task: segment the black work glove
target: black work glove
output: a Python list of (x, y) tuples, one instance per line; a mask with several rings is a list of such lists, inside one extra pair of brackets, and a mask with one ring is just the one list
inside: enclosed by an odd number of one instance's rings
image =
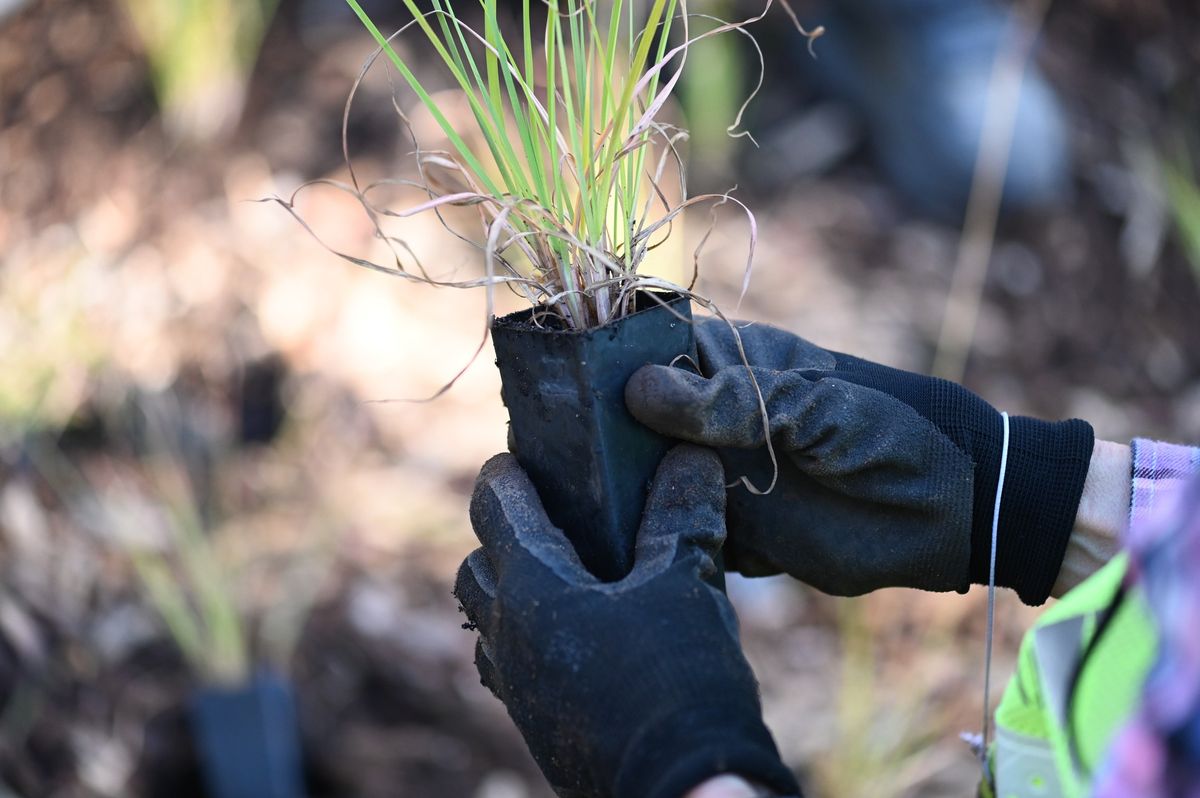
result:
[[(744, 348), (768, 409), (771, 437), (779, 459), (779, 483), (768, 495), (754, 495), (742, 485), (729, 494), (727, 566), (750, 576), (786, 572), (833, 595), (856, 595), (891, 585), (938, 591), (959, 590), (988, 581), (991, 530), (1003, 437), (1001, 413), (977, 396), (955, 383), (906, 372), (824, 349), (767, 324), (738, 325)], [(1052, 423), (1013, 416), (997, 544), (997, 584), (1013, 588), (1028, 605), (1045, 602), (1057, 577), (1076, 514), (1094, 442), (1091, 426), (1080, 420)], [(761, 490), (772, 478), (759, 401), (728, 324), (718, 319), (696, 321), (700, 376), (680, 368), (648, 366), (635, 373), (626, 387), (626, 404), (637, 419), (667, 436), (719, 448), (730, 481), (746, 476)]]
[(471, 503), (471, 521), (482, 545), (463, 562), (454, 591), (479, 637), (475, 659), (483, 682), (505, 705), (555, 792), (566, 798), (678, 798), (713, 775), (734, 772), (788, 796), (799, 792), (762, 720), (755, 679), (739, 647), (735, 614), (726, 597), (703, 580), (714, 571), (713, 557), (725, 539), (723, 474), (719, 460), (711, 451), (683, 445), (668, 453), (654, 480), (640, 529), (632, 571), (618, 583), (602, 583), (585, 570), (563, 533), (551, 524), (528, 477), (510, 454), (497, 455), (482, 468)]

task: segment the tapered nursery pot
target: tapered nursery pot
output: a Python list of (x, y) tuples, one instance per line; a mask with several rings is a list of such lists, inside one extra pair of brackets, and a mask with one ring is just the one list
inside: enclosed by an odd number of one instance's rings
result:
[(631, 570), (637, 532), (651, 479), (672, 442), (635, 421), (625, 408), (624, 389), (630, 375), (646, 364), (669, 365), (683, 354), (694, 358), (695, 349), (690, 302), (676, 294), (657, 294), (659, 300), (639, 293), (634, 313), (592, 331), (571, 331), (555, 318), (534, 323), (536, 309), (519, 312), (495, 320), (492, 327), (504, 402), (510, 414), (510, 440), (519, 463), (529, 474), (542, 499), (550, 520), (565, 531), (588, 570), (605, 581), (617, 580)]
[(293, 694), (287, 681), (270, 672), (260, 672), (245, 684), (229, 687), (205, 687), (194, 692), (189, 709), (192, 728), (202, 765), (208, 795), (212, 798), (304, 798), (300, 739)]

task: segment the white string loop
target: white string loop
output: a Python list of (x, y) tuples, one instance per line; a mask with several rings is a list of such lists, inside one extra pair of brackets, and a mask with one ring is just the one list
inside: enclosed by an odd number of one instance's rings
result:
[(983, 718), (981, 755), (984, 779), (989, 783), (992, 781), (988, 753), (991, 718), (991, 674), (994, 628), (998, 531), (1002, 496), (1005, 482), (1010, 436), (1010, 424), (1008, 412), (1002, 412), (1003, 432), (1002, 450), (994, 505), (990, 545), (987, 618), (985, 653), (985, 672), (983, 702)]

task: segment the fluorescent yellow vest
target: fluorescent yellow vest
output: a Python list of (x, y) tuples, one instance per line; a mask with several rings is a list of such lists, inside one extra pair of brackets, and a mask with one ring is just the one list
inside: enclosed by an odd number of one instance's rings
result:
[[(995, 714), (997, 736), (991, 752), (995, 782), (994, 792), (985, 785), (980, 794), (997, 798), (1082, 798), (1088, 794), (1092, 776), (1116, 734), (1134, 709), (1158, 645), (1157, 630), (1141, 595), (1136, 591), (1127, 597), (1087, 661), (1077, 683), (1075, 701), (1069, 705), (1070, 682), (1076, 666), (1093, 637), (1099, 615), (1110, 606), (1126, 572), (1127, 560), (1122, 554), (1047, 610), (1023, 639), (1016, 671)], [(1074, 735), (1080, 762), (1072, 761), (1070, 743)]]

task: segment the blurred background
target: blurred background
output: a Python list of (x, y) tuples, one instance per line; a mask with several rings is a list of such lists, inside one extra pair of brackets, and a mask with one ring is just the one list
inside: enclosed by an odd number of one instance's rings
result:
[[(255, 202), (320, 178), (346, 179), (340, 132), (344, 101), (373, 44), (340, 0), (0, 0), (0, 796), (202, 796), (186, 705), (196, 686), (270, 666), (290, 677), (298, 705), (309, 791), (313, 796), (549, 797), (504, 709), (480, 685), (450, 587), (457, 564), (474, 545), (465, 510), (477, 467), (505, 445), (506, 416), (489, 347), (446, 395), (421, 404), (470, 361), (484, 330), (484, 296), (399, 282), (336, 259), (277, 204)], [(738, 308), (747, 239), (744, 217), (721, 213), (699, 286), (729, 313), (780, 324), (824, 345), (910, 369), (948, 373), (1009, 412), (1090, 420), (1101, 438), (1200, 441), (1200, 190), (1196, 186), (1200, 12), (1192, 3), (1163, 0), (1080, 0), (1037, 9), (1028, 24), (1042, 33), (1036, 61), (1065, 119), (1064, 189), (1055, 201), (1001, 214), (992, 239), (985, 184), (963, 231), (963, 207), (934, 209), (895, 186), (855, 105), (825, 90), (783, 17), (763, 26), (765, 83), (745, 123), (759, 145), (722, 133), (755, 77), (756, 53), (736, 35), (696, 58), (673, 116), (693, 124), (694, 188), (737, 188), (757, 216), (759, 245), (751, 290)], [(812, 796), (972, 795), (977, 769), (958, 733), (980, 728), (984, 597), (891, 591), (840, 601), (783, 580), (731, 581), (771, 728)], [(369, 179), (412, 173), (385, 72), (370, 75), (348, 120), (356, 167)], [(379, 252), (363, 209), (346, 193), (316, 186), (296, 206), (327, 247), (362, 255)], [(403, 236), (428, 264), (467, 275), (478, 269), (477, 256), (428, 218), (408, 221)], [(1006, 678), (1022, 633), (1036, 613), (1002, 596), (996, 672)], [(678, 235), (681, 264), (709, 223), (702, 209)], [(399, 2), (365, 3), (384, 29), (404, 24)], [(969, 322), (942, 330), (948, 306)]]

